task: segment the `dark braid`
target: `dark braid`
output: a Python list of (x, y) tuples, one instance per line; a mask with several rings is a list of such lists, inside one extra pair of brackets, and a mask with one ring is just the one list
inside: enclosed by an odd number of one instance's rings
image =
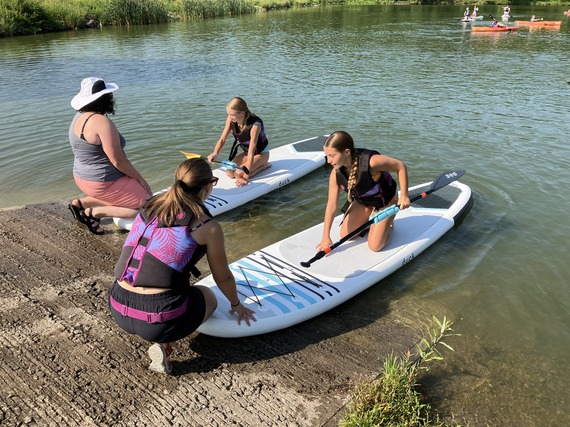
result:
[(354, 146), (354, 142), (351, 136), (346, 131), (335, 131), (325, 140), (324, 147), (332, 148), (340, 152), (348, 149), (353, 160), (349, 174), (348, 183), (348, 201), (352, 202), (351, 190), (356, 183), (358, 170), (359, 156)]
[(356, 155), (353, 159), (353, 163), (352, 163), (348, 179), (348, 191), (347, 198), (349, 202), (353, 202), (352, 193), (352, 189), (356, 184), (357, 179), (359, 162), (360, 156)]

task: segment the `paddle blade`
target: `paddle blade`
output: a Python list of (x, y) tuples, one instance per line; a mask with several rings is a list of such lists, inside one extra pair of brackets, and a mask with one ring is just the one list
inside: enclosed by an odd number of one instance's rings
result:
[(430, 190), (432, 192), (442, 188), (455, 181), (462, 177), (467, 171), (450, 171), (442, 174), (437, 180), (432, 183)]
[(187, 159), (200, 158), (201, 158), (201, 156), (200, 154), (190, 153), (182, 151), (181, 152)]

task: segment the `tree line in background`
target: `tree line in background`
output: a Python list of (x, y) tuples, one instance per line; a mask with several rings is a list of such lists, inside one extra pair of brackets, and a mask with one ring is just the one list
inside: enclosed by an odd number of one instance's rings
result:
[[(203, 19), (226, 16), (233, 16), (277, 9), (323, 5), (344, 4), (446, 4), (472, 4), (474, 1), (462, 0), (413, 0), (409, 1), (393, 0), (68, 0), (64, 2), (49, 0), (0, 0), (0, 37), (94, 28), (112, 25), (135, 25), (154, 24), (178, 21)], [(478, 6), (494, 4), (529, 5), (533, 4), (548, 5), (559, 5), (568, 3), (555, 0), (539, 1), (535, 0), (495, 1), (482, 0), (476, 2)]]

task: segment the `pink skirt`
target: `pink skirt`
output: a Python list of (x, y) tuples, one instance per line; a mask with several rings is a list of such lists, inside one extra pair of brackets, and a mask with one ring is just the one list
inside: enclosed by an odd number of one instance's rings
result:
[(142, 185), (138, 181), (133, 178), (128, 176), (124, 176), (115, 181), (107, 182), (96, 182), (84, 180), (74, 175), (75, 182), (79, 189), (84, 192), (86, 196), (89, 196), (97, 199), (105, 205), (122, 207), (134, 209), (139, 209), (146, 201), (150, 196)]

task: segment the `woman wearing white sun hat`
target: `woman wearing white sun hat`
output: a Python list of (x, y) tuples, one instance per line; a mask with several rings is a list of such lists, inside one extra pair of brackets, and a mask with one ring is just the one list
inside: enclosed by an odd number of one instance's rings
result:
[(105, 83), (102, 78), (88, 77), (82, 80), (80, 91), (71, 101), (71, 106), (77, 111), (69, 128), (69, 139), (74, 156), (73, 173), (75, 181), (80, 190), (85, 193), (85, 197), (72, 200), (68, 207), (76, 220), (83, 224), (94, 234), (103, 234), (104, 230), (100, 225), (100, 219), (106, 217), (134, 218), (140, 208), (152, 193), (150, 186), (127, 158), (124, 152), (125, 140), (107, 115), (116, 113), (113, 93), (119, 87), (114, 83)]

